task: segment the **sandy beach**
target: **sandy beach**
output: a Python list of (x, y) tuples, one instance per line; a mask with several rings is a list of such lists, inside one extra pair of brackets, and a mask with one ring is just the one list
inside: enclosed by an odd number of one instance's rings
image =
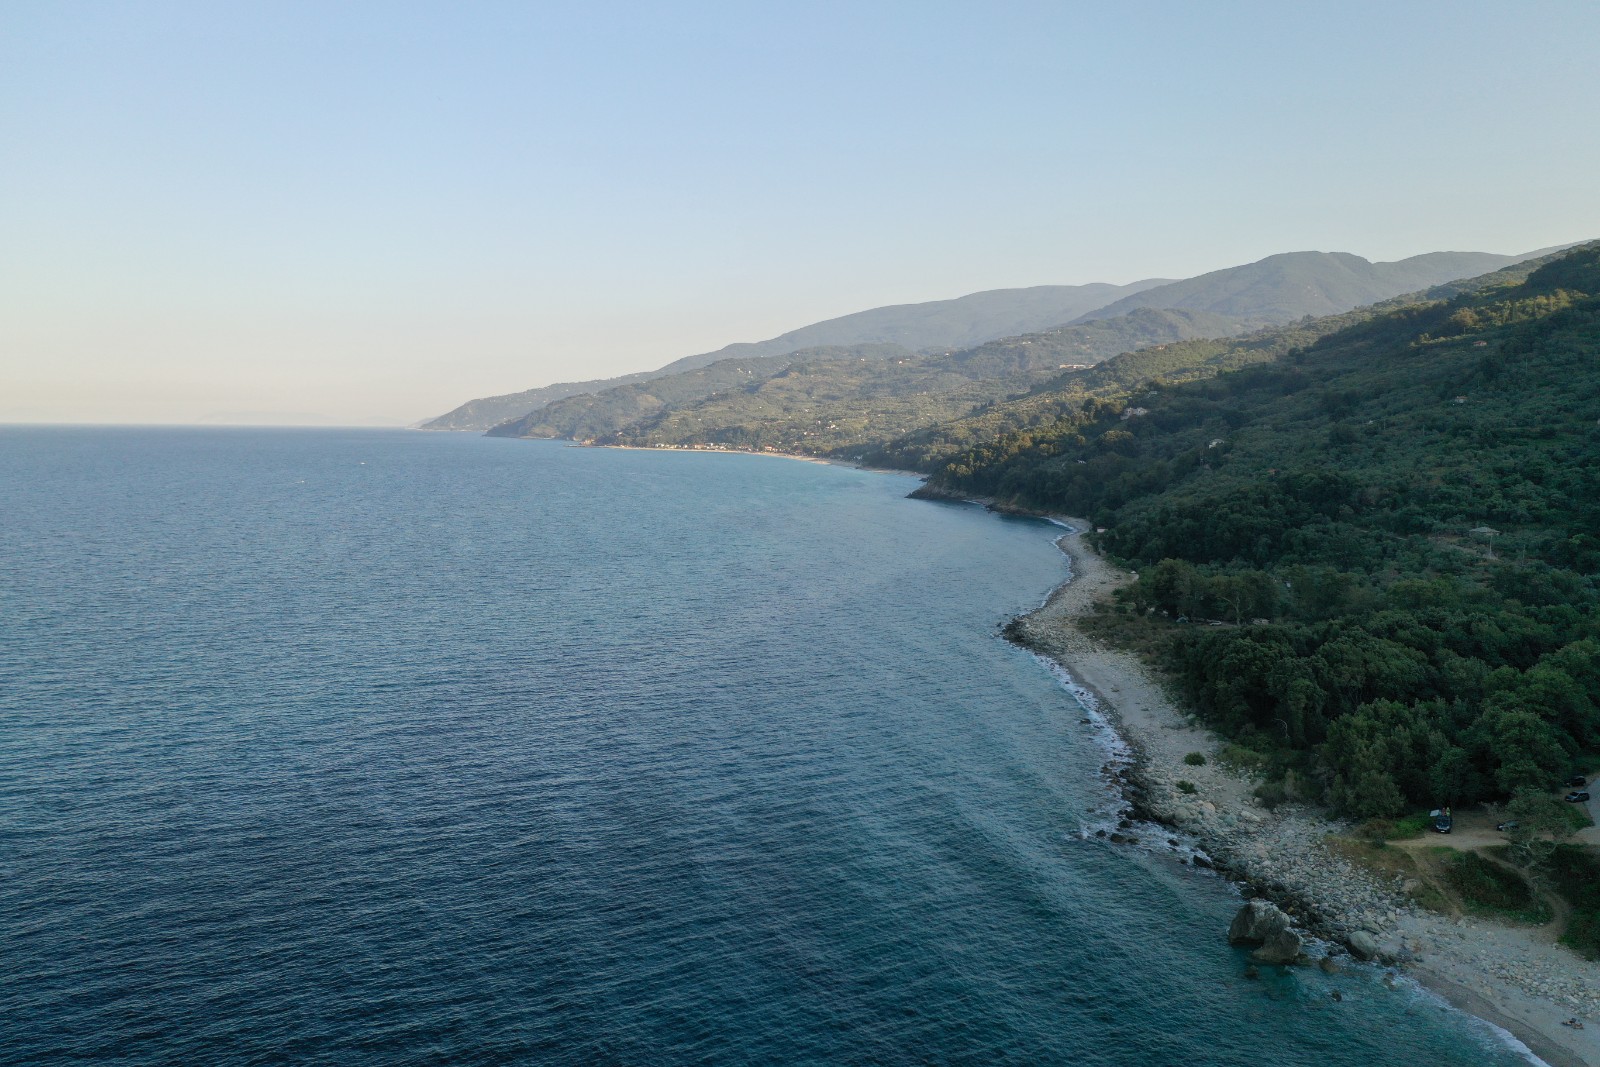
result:
[[(1456, 1006), (1509, 1032), (1552, 1067), (1600, 1065), (1600, 968), (1559, 945), (1542, 928), (1505, 926), (1473, 918), (1454, 919), (1420, 908), (1397, 884), (1350, 863), (1325, 845), (1327, 835), (1341, 827), (1317, 810), (1291, 805), (1268, 811), (1252, 796), (1256, 782), (1223, 768), (1214, 757), (1222, 744), (1179, 705), (1136, 655), (1102, 646), (1083, 632), (1075, 621), (1132, 576), (1111, 566), (1082, 542), (1083, 519), (1061, 518), (1070, 527), (1057, 544), (1071, 560), (1072, 575), (1038, 610), (1018, 621), (1017, 636), (1023, 643), (1054, 660), (1091, 694), (1136, 755), (1130, 791), (1140, 813), (1192, 834), (1218, 865), (1274, 899), (1316, 935), (1341, 941), (1357, 930), (1367, 931), (1383, 949), (1383, 958), (1397, 971), (1420, 982)], [(1197, 751), (1208, 757), (1204, 766), (1185, 765), (1183, 757)], [(1180, 779), (1193, 784), (1192, 795), (1176, 788)], [(1562, 1025), (1575, 1017), (1584, 1029)]]

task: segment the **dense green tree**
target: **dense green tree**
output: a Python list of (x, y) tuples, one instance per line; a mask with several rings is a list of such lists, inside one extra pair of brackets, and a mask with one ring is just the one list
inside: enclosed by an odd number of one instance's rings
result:
[(1534, 788), (1519, 790), (1506, 807), (1506, 815), (1512, 824), (1507, 833), (1511, 855), (1520, 867), (1530, 871), (1544, 867), (1558, 847), (1571, 836), (1574, 829), (1561, 802), (1544, 790)]
[[(1588, 245), (1497, 283), (1466, 284), (1432, 299), (1370, 312), (1208, 377), (1131, 385), (1123, 396), (1041, 392), (992, 408), (984, 424), (1000, 430), (959, 453), (932, 478), (928, 491), (980, 495), (1092, 519), (1099, 548), (1140, 570), (1123, 600), (1148, 627), (1193, 704), (1221, 731), (1278, 750), (1274, 765), (1320, 768), (1330, 802), (1351, 814), (1391, 814), (1400, 806), (1485, 799), (1557, 781), (1580, 751), (1600, 748), (1600, 248)], [(1026, 415), (1027, 432), (1004, 432), (1006, 421)], [(1228, 626), (1174, 626), (1179, 616)]]

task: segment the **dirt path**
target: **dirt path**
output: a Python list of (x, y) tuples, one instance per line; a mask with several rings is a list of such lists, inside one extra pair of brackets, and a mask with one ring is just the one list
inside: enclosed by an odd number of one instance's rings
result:
[(1432, 834), (1389, 843), (1411, 857), (1419, 877), (1448, 903), (1456, 918), (1472, 913), (1451, 886), (1437, 875), (1430, 852), (1434, 849), (1443, 848), (1465, 853), (1473, 853), (1497, 867), (1516, 875), (1528, 888), (1530, 893), (1545, 904), (1553, 916), (1549, 922), (1528, 928), (1542, 941), (1553, 944), (1564, 934), (1571, 916), (1571, 907), (1564, 899), (1528, 875), (1523, 869), (1497, 855), (1493, 851), (1509, 844), (1507, 836), (1494, 828), (1493, 816), (1470, 814), (1457, 817), (1449, 835)]
[(1487, 861), (1518, 876), (1534, 896), (1541, 900), (1551, 912), (1553, 918), (1540, 929), (1547, 934), (1550, 942), (1555, 943), (1565, 934), (1572, 915), (1572, 909), (1565, 899), (1540, 883), (1514, 864), (1494, 855), (1480, 851), (1480, 855)]

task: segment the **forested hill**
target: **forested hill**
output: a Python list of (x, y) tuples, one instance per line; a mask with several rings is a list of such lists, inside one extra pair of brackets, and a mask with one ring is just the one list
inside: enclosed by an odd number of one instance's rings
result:
[(725, 360), (710, 367), (565, 400), (490, 432), (496, 435), (566, 437), (609, 444), (709, 447), (836, 454), (962, 416), (976, 406), (1017, 394), (1060, 373), (1063, 364), (1091, 364), (1128, 349), (1202, 336), (1226, 336), (1242, 330), (1235, 321), (1202, 312), (1141, 310), (1130, 316), (989, 342), (969, 349), (922, 355), (887, 345), (813, 349), (792, 356)]
[(952, 299), (880, 307), (814, 323), (761, 342), (732, 344), (716, 351), (679, 358), (657, 369), (609, 379), (556, 384), (503, 395), (473, 400), (423, 425), (422, 429), (484, 431), (495, 425), (519, 418), (564, 398), (678, 374), (732, 359), (744, 361), (787, 355), (809, 349), (867, 344), (894, 344), (914, 350), (969, 347), (992, 339), (1035, 331), (1066, 323), (1090, 310), (1152, 286), (1165, 284), (1168, 279), (1148, 279), (1127, 284), (1046, 285), (975, 293)]
[[(976, 440), (1060, 416), (1065, 406), (1089, 396), (1114, 396), (1153, 376), (1181, 381), (1268, 359), (1377, 313), (1379, 305), (1238, 337), (1249, 328), (1244, 320), (1197, 310), (1138, 308), (1126, 315), (992, 341), (968, 349), (918, 354), (894, 345), (831, 346), (778, 356), (726, 359), (708, 366), (629, 383), (555, 401), (519, 419), (491, 428), (495, 436), (558, 437), (605, 444), (766, 450), (847, 456), (880, 465), (923, 469)], [(1256, 265), (1236, 270), (1260, 281)]]
[(1350, 253), (1298, 252), (1275, 255), (1259, 261), (1148, 289), (1087, 312), (1080, 321), (1121, 316), (1139, 308), (1188, 309), (1244, 319), (1259, 326), (1287, 323), (1307, 316), (1326, 316), (1407, 293), (1420, 291), (1453, 279), (1480, 275), (1555, 250), (1545, 250), (1518, 256), (1471, 252), (1434, 252), (1398, 261), (1374, 263)]
[[(1125, 285), (1040, 286), (979, 292), (954, 299), (876, 308), (815, 323), (761, 342), (732, 344), (716, 351), (684, 357), (657, 369), (612, 379), (563, 383), (471, 401), (423, 425), (423, 429), (484, 431), (567, 398), (668, 377), (734, 359), (746, 362), (819, 348), (892, 343), (929, 356), (970, 350), (990, 341), (1042, 333), (1064, 325), (1092, 326), (1096, 320), (1122, 319), (1139, 312), (1163, 311), (1227, 322), (1226, 328), (1203, 336), (1230, 336), (1250, 329), (1335, 313), (1456, 278), (1477, 275), (1540, 253), (1523, 256), (1447, 252), (1431, 253), (1392, 263), (1374, 263), (1350, 254), (1308, 252), (1280, 255), (1177, 282), (1151, 278)], [(1087, 350), (1064, 362), (1092, 362)], [(1119, 352), (1094, 347), (1095, 359)]]
[[(963, 417), (936, 424), (858, 452), (852, 458), (878, 466), (935, 472), (953, 456), (1004, 437), (1051, 426), (1076, 411), (1090, 398), (1115, 399), (1155, 379), (1170, 384), (1201, 379), (1253, 364), (1277, 360), (1289, 352), (1392, 311), (1449, 299), (1486, 288), (1520, 283), (1557, 253), (1521, 261), (1486, 275), (1459, 279), (1344, 312), (1233, 336), (1220, 328), (1188, 335), (1191, 339), (1161, 339), (1086, 368), (1065, 370), (1026, 393), (983, 406)], [(1097, 320), (1051, 332), (1067, 336), (1089, 327), (1120, 324), (1144, 315), (1199, 315), (1203, 313), (1139, 309), (1120, 319)]]
[(550, 438), (557, 437), (586, 441), (616, 433), (621, 428), (673, 408), (734, 392), (738, 395), (795, 365), (814, 362), (856, 364), (909, 359), (914, 353), (896, 344), (859, 345), (815, 347), (780, 356), (728, 359), (703, 367), (602, 389), (559, 400), (519, 418), (490, 428), (489, 436)]
[[(1180, 386), (1149, 385), (1121, 402), (1093, 400), (1046, 426), (1007, 435), (950, 459), (932, 480), (932, 491), (996, 497), (1030, 507), (1090, 516), (1100, 547), (1140, 570), (1119, 609), (1100, 621), (1107, 631), (1159, 649), (1194, 703), (1212, 723), (1268, 762), (1278, 779), (1271, 796), (1317, 794), (1352, 815), (1388, 816), (1414, 805), (1466, 802), (1551, 787), (1582, 753), (1600, 749), (1600, 245), (1591, 245), (1546, 262), (1520, 283), (1491, 286), (1370, 317), (1263, 364)], [(1179, 625), (1180, 617), (1219, 625)]]
[(646, 381), (656, 376), (656, 372), (639, 372), (611, 379), (559, 383), (513, 393), (471, 400), (444, 414), (422, 424), (419, 428), (432, 431), (483, 432), (501, 423), (520, 418), (533, 411), (566, 398), (632, 383)]

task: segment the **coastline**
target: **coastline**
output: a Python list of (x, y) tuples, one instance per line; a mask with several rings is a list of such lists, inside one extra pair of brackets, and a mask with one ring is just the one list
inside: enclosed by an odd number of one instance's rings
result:
[[(818, 464), (844, 467), (877, 473), (885, 473), (924, 479), (928, 477), (927, 473), (893, 468), (879, 467), (838, 459), (795, 453), (724, 448), (656, 445), (638, 446), (607, 444), (587, 444), (579, 442), (571, 442), (571, 447), (612, 449), (630, 451), (669, 452), (754, 456), (759, 457), (785, 459)], [(565, 440), (557, 437), (546, 440)]]
[[(1378, 945), (1382, 963), (1413, 979), (1453, 1006), (1507, 1033), (1549, 1067), (1578, 1067), (1600, 1063), (1600, 970), (1553, 942), (1536, 928), (1505, 926), (1469, 918), (1457, 920), (1422, 909), (1396, 885), (1352, 864), (1325, 846), (1325, 836), (1341, 827), (1317, 810), (1284, 804), (1269, 812), (1252, 795), (1256, 782), (1219, 766), (1220, 739), (1185, 712), (1136, 655), (1101, 645), (1078, 628), (1076, 620), (1134, 576), (1116, 569), (1081, 541), (1084, 520), (1058, 516), (1066, 530), (1055, 543), (1071, 562), (1071, 574), (1040, 606), (1008, 627), (1010, 639), (1054, 662), (1092, 696), (1132, 754), (1132, 766), (1118, 778), (1136, 816), (1181, 830), (1198, 840), (1207, 861), (1284, 908), (1301, 928), (1320, 938), (1346, 945), (1356, 931), (1365, 931)], [(1197, 751), (1207, 757), (1203, 766), (1186, 765), (1183, 757)], [(1562, 1024), (1575, 1016), (1589, 1025), (1580, 1031)], [(1178, 789), (1179, 780), (1192, 784), (1193, 794)]]
[[(1036, 608), (1007, 626), (1007, 637), (1060, 669), (1074, 692), (1086, 693), (1115, 737), (1114, 779), (1134, 817), (1182, 831), (1199, 845), (1194, 865), (1215, 868), (1286, 911), (1298, 927), (1319, 940), (1347, 947), (1353, 934), (1365, 931), (1379, 947), (1374, 963), (1415, 981), (1445, 1005), (1489, 1024), (1512, 1049), (1547, 1067), (1583, 1067), (1600, 1063), (1600, 970), (1531, 929), (1425, 911), (1401, 890), (1325, 847), (1326, 836), (1345, 827), (1317, 809), (1291, 804), (1268, 811), (1254, 797), (1255, 780), (1222, 767), (1216, 757), (1224, 742), (1184, 709), (1136, 654), (1104, 646), (1077, 628), (1076, 620), (1135, 576), (1114, 567), (1080, 540), (1086, 520), (1036, 512), (919, 488), (912, 497), (982, 504), (991, 510), (1048, 519), (1065, 529), (1055, 543), (1071, 563), (1070, 575)], [(573, 447), (730, 454), (796, 460), (927, 479), (925, 474), (800, 454), (733, 449), (579, 444)], [(1194, 751), (1207, 756), (1200, 767), (1183, 762)], [(1574, 1016), (1589, 1024), (1582, 1031), (1562, 1025)], [(1181, 780), (1195, 787), (1192, 794), (1177, 789)], [(1112, 843), (1139, 839), (1112, 833)]]

